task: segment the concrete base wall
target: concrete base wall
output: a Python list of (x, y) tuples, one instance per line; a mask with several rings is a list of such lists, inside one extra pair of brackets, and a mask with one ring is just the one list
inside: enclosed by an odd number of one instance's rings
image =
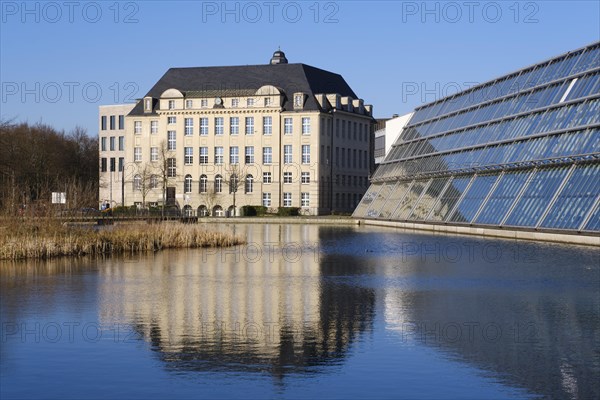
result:
[(595, 246), (600, 247), (600, 236), (594, 236), (583, 234), (569, 234), (545, 232), (527, 231), (521, 231), (505, 229), (497, 229), (477, 227), (437, 225), (406, 222), (371, 220), (360, 220), (361, 224), (368, 225), (397, 228), (409, 231), (427, 231), (439, 233), (481, 236), (495, 237), (509, 239), (538, 241)]

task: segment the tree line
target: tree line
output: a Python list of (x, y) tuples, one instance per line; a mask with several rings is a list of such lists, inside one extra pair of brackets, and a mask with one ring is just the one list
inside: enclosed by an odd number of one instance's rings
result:
[(67, 133), (44, 124), (14, 123), (10, 121), (0, 121), (0, 211), (6, 214), (33, 212), (42, 213), (50, 208), (52, 192), (66, 192), (67, 203), (64, 207), (76, 208), (83, 207), (97, 207), (98, 181), (99, 174), (98, 165), (98, 138), (88, 136), (85, 129), (78, 127)]

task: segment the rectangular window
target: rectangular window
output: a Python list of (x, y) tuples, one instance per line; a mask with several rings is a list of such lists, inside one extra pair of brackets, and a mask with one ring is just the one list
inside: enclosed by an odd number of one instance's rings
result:
[(109, 121), (110, 130), (115, 130), (116, 120), (115, 116), (113, 115), (111, 115)]
[(142, 160), (142, 148), (140, 147), (135, 147), (134, 150), (134, 161), (137, 162), (141, 162)]
[(134, 121), (134, 134), (141, 134), (142, 132), (142, 122), (140, 121)]
[(222, 117), (215, 117), (215, 135), (223, 135), (224, 131), (224, 118)]
[(303, 117), (302, 120), (302, 134), (305, 135), (310, 134), (311, 132), (310, 118), (308, 117)]
[(271, 205), (271, 193), (263, 193), (262, 204), (265, 207), (270, 207)]
[(167, 123), (171, 125), (174, 124), (176, 124), (176, 118), (175, 116), (171, 116), (167, 118)]
[(190, 136), (193, 135), (193, 118), (185, 118), (184, 120), (184, 124), (185, 128), (184, 133), (186, 136)]
[(123, 130), (124, 128), (124, 115), (119, 115), (118, 118), (118, 128), (119, 130)]
[(158, 121), (151, 121), (151, 134), (157, 134), (158, 132)]
[(286, 193), (283, 193), (283, 206), (286, 207), (291, 207), (292, 205), (292, 194), (288, 192), (284, 192)]
[(191, 100), (186, 100), (185, 105), (186, 109), (190, 109), (193, 108), (193, 101)]
[(124, 168), (124, 157), (120, 157), (119, 159), (118, 170), (120, 172), (122, 172)]
[(115, 137), (113, 136), (112, 135), (109, 139), (109, 145), (110, 151), (115, 151)]
[(171, 109), (175, 109), (175, 101), (173, 100), (169, 100), (168, 103), (168, 109), (173, 110)]
[(239, 162), (239, 150), (238, 146), (231, 146), (230, 149), (230, 158), (229, 163), (232, 164), (238, 164)]
[(119, 136), (119, 143), (118, 148), (119, 146), (119, 151), (124, 151), (125, 147), (125, 137), (123, 136)]
[(150, 161), (153, 162), (157, 162), (159, 158), (158, 147), (151, 147)]
[(263, 182), (264, 184), (268, 184), (272, 183), (272, 176), (271, 172), (263, 172)]
[(267, 116), (263, 117), (263, 134), (266, 135), (271, 135), (272, 133), (272, 117), (270, 116)]
[(254, 106), (254, 98), (248, 98), (246, 102), (247, 103), (247, 107), (251, 107)]
[(116, 161), (114, 157), (111, 157), (110, 160), (110, 170), (111, 172), (115, 172), (116, 168)]
[(187, 165), (192, 165), (193, 163), (193, 147), (184, 147), (184, 163)]
[(301, 194), (301, 206), (304, 207), (309, 207), (310, 205), (310, 193), (304, 192), (302, 193)]
[(101, 140), (101, 151), (106, 151), (106, 137), (102, 137)]
[(285, 118), (284, 121), (284, 134), (289, 135), (291, 135), (293, 132), (293, 119), (291, 118)]
[(209, 160), (208, 147), (200, 147), (199, 150), (199, 163), (202, 164), (208, 164)]
[(235, 98), (231, 100), (231, 104), (232, 108), (235, 108), (239, 106), (239, 99)]
[(286, 184), (291, 184), (292, 182), (292, 173), (290, 172), (284, 172), (283, 175), (283, 183)]
[(264, 106), (267, 107), (271, 106), (272, 102), (272, 99), (268, 97), (264, 99)]
[(106, 116), (101, 116), (101, 130), (106, 130), (107, 124), (107, 120)]
[(233, 135), (238, 135), (239, 133), (239, 117), (230, 117), (230, 134)]
[(245, 163), (248, 164), (253, 164), (254, 162), (254, 147), (252, 146), (246, 146), (245, 149)]
[(304, 184), (309, 184), (310, 182), (310, 172), (302, 172), (301, 175), (301, 183)]
[(292, 162), (293, 157), (292, 156), (292, 145), (284, 145), (284, 164), (291, 164)]
[(215, 156), (214, 160), (215, 164), (223, 164), (224, 160), (224, 150), (222, 146), (218, 146), (216, 147), (215, 148)]
[(263, 147), (263, 164), (271, 164), (272, 162), (272, 148), (270, 147)]
[(107, 172), (107, 159), (105, 158), (101, 158), (101, 172)]
[(167, 161), (167, 177), (176, 177), (177, 174), (176, 169), (176, 159), (174, 158), (168, 158)]
[(253, 135), (254, 133), (254, 117), (246, 117), (245, 120), (245, 134), (248, 135)]
[(302, 145), (302, 164), (310, 164), (310, 145)]
[(176, 132), (174, 131), (168, 131), (168, 136), (167, 149), (170, 150), (175, 150), (176, 148)]
[(200, 135), (202, 135), (203, 136), (208, 135), (209, 129), (209, 127), (208, 118), (204, 117), (205, 118), (200, 118)]

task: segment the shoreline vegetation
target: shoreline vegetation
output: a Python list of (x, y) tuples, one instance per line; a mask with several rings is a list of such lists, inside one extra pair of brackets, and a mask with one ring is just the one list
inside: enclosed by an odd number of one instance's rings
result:
[(243, 238), (228, 233), (209, 231), (204, 227), (193, 224), (169, 223), (150, 224), (142, 223), (115, 225), (105, 229), (93, 229), (92, 227), (68, 226), (56, 221), (40, 221), (25, 219), (14, 219), (0, 224), (0, 260), (39, 259), (46, 259), (64, 256), (87, 256), (160, 251), (164, 249), (190, 248), (228, 247), (246, 243)]

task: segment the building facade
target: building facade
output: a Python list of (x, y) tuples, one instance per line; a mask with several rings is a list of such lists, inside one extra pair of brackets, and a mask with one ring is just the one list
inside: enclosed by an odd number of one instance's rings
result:
[(377, 128), (374, 134), (374, 149), (375, 165), (377, 166), (382, 163), (400, 134), (405, 125), (407, 124), (413, 113), (409, 113), (401, 116), (395, 115), (390, 119), (378, 121)]
[(582, 233), (599, 234), (600, 228), (600, 42), (585, 47), (515, 72), (454, 95), (418, 108), (396, 141), (390, 153), (374, 174), (372, 184), (353, 215), (358, 218), (426, 224), (465, 226), (509, 230), (530, 230), (553, 233)]
[[(314, 215), (353, 211), (368, 186), (368, 178), (373, 169), (372, 156), (373, 108), (360, 100), (340, 75), (302, 64), (289, 64), (283, 52), (277, 50), (268, 65), (186, 68), (172, 68), (158, 81), (145, 97), (135, 104), (124, 118), (125, 153), (114, 155), (101, 149), (101, 170), (106, 157), (110, 169), (110, 158), (123, 157), (122, 180), (122, 199), (116, 192), (107, 190), (108, 172), (101, 173), (100, 202), (112, 193), (112, 204), (147, 206), (175, 205), (189, 215), (238, 215), (243, 205), (264, 206), (274, 212), (281, 207), (299, 207), (303, 214)], [(106, 112), (113, 112), (110, 107), (100, 107), (100, 141), (104, 138), (102, 122)]]

